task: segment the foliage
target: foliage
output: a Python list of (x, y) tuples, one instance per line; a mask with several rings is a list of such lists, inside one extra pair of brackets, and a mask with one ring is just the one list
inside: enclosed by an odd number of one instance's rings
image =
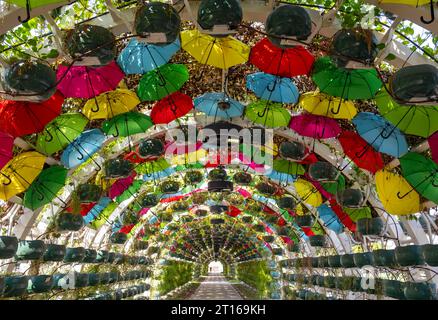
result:
[(267, 265), (267, 262), (263, 260), (264, 261), (251, 261), (242, 263), (237, 265), (237, 278), (246, 283), (256, 289), (258, 293), (258, 298), (263, 299), (269, 297), (270, 293), (270, 284), (272, 280), (269, 269)]
[(167, 265), (163, 266), (163, 271), (161, 275), (160, 280), (159, 291), (162, 296), (173, 290), (183, 285), (188, 282), (192, 279), (193, 264), (188, 263), (179, 261), (175, 261), (171, 260), (172, 261), (168, 261)]

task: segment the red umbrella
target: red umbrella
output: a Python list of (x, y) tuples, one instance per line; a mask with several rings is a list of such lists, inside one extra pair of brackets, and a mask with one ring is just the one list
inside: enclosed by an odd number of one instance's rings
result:
[(283, 49), (275, 46), (266, 38), (264, 38), (255, 45), (251, 50), (249, 61), (263, 71), (263, 72), (284, 77), (294, 77), (300, 75), (309, 75), (315, 59), (311, 53), (302, 46), (296, 46), (292, 48)]
[(303, 136), (319, 139), (323, 139), (332, 138), (338, 136), (341, 131), (341, 128), (337, 122), (333, 119), (321, 116), (318, 116), (310, 114), (303, 114), (296, 116), (292, 117), (289, 127), (298, 133)]
[(4, 133), (0, 132), (0, 169), (2, 169), (13, 157), (13, 151), (14, 139), (11, 135)]
[(339, 219), (342, 223), (344, 225), (352, 232), (356, 232), (356, 225), (352, 220), (348, 214), (343, 211), (341, 206), (337, 204), (336, 200), (334, 199), (330, 199), (329, 201), (331, 208), (336, 214)]
[(192, 98), (180, 92), (176, 92), (164, 98), (155, 104), (151, 112), (150, 116), (154, 124), (167, 124), (180, 117), (186, 115), (189, 111), (193, 109), (194, 105)]
[(60, 115), (64, 99), (63, 95), (57, 92), (47, 100), (43, 102), (39, 103), (23, 101), (18, 101), (6, 100), (0, 101), (0, 131), (7, 133), (15, 137), (18, 137), (39, 132), (43, 130), (46, 125), (55, 118)]
[(237, 217), (241, 212), (241, 210), (236, 207), (232, 206), (230, 206), (228, 212), (227, 210), (226, 214), (232, 217)]
[(345, 154), (359, 167), (367, 170), (374, 173), (384, 168), (384, 163), (381, 154), (376, 151), (362, 138), (356, 133), (352, 131), (343, 131), (339, 137), (339, 140), (343, 148)]
[[(97, 202), (93, 202), (91, 203), (82, 203), (81, 202), (79, 211), (82, 216), (86, 216), (91, 209), (97, 204)], [(73, 207), (71, 206), (67, 208), (66, 211), (72, 213), (73, 211)]]
[(429, 144), (432, 155), (432, 159), (437, 163), (438, 163), (438, 131), (436, 132), (428, 138), (428, 144)]
[(124, 159), (129, 161), (133, 163), (142, 163), (147, 162), (147, 160), (139, 156), (135, 151), (132, 151), (130, 152), (124, 156)]

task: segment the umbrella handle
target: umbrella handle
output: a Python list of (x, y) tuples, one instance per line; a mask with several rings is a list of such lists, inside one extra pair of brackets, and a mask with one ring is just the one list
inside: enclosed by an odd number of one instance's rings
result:
[(49, 142), (53, 141), (54, 137), (51, 133), (51, 132), (46, 129), (45, 142)]
[(363, 149), (363, 150), (358, 153), (356, 151), (355, 156), (358, 158), (360, 158), (364, 156), (367, 150), (369, 145), (366, 145)]
[(12, 182), (11, 178), (7, 175), (1, 172), (0, 173), (3, 177), (7, 179), (7, 182), (3, 182), (3, 185), (6, 186), (10, 185)]
[(259, 111), (257, 114), (259, 117), (264, 117), (266, 113), (268, 108), (266, 107), (265, 107), (261, 115)]
[(342, 100), (340, 99), (339, 105), (338, 106), (336, 110), (334, 108), (330, 108), (332, 109), (330, 110), (332, 114), (336, 115), (339, 114), (341, 107)]
[(431, 16), (430, 20), (425, 20), (423, 16), (420, 17), (421, 21), (425, 24), (431, 24), (435, 19), (435, 14), (433, 6), (434, 4), (433, 5), (433, 0), (430, 0), (430, 10)]
[(79, 157), (78, 155), (77, 160), (83, 160), (84, 158), (84, 154), (78, 149), (80, 148), (76, 148), (76, 149), (79, 154)]
[(267, 89), (270, 93), (274, 92), (275, 89), (277, 84), (277, 80), (276, 82), (275, 80), (271, 89), (270, 84), (268, 84)]
[(162, 87), (165, 87), (167, 83), (166, 79), (164, 77), (161, 73), (162, 72), (157, 71), (158, 78), (159, 80), (158, 85)]
[(387, 139), (391, 136), (394, 130), (392, 130), (388, 133), (390, 134), (384, 134), (386, 130), (384, 129), (380, 132), (380, 136), (384, 139), (386, 140)]
[(120, 133), (116, 122), (115, 124), (115, 128), (116, 134), (113, 134), (113, 137), (119, 137), (120, 135)]
[(401, 194), (400, 192), (397, 192), (397, 196), (399, 199), (403, 199), (404, 198), (411, 193), (414, 189), (412, 188), (411, 190), (406, 193), (402, 195)]
[(98, 103), (97, 102), (96, 100), (95, 106), (92, 107), (91, 110), (94, 114), (95, 113), (99, 112), (100, 108)]
[[(25, 19), (21, 19), (23, 18), (20, 16), (18, 16), (18, 21), (22, 23), (26, 23), (27, 22), (31, 19), (31, 14), (30, 16), (31, 12), (30, 5), (30, 0), (26, 0), (26, 13), (27, 15)], [(431, 1), (432, 3), (432, 0)]]
[(44, 195), (38, 188), (35, 188), (35, 190), (38, 195), (38, 200), (41, 201), (43, 200), (45, 196)]

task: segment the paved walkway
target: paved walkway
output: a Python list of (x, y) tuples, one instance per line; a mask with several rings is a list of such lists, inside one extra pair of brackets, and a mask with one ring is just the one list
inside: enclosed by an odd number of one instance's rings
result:
[(188, 300), (243, 300), (243, 299), (236, 290), (224, 277), (219, 275), (209, 274), (206, 278), (200, 285), (193, 295)]

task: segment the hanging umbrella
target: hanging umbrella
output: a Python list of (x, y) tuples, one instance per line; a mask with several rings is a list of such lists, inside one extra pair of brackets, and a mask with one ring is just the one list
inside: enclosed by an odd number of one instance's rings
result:
[(247, 45), (230, 36), (219, 38), (200, 33), (198, 30), (188, 30), (181, 32), (181, 36), (182, 48), (195, 58), (200, 63), (223, 69), (228, 69), (236, 65), (244, 63), (248, 60), (250, 49)]
[(27, 1), (29, 4), (29, 8), (32, 9), (48, 5), (52, 4), (63, 3), (67, 1), (59, 0), (6, 0), (6, 2), (13, 4), (14, 4), (21, 7), (26, 8), (27, 5)]
[(335, 212), (326, 204), (323, 204), (317, 208), (319, 219), (323, 221), (324, 226), (338, 234), (342, 232), (343, 232), (343, 226), (341, 222), (338, 218)]
[(156, 103), (153, 108), (150, 115), (152, 120), (155, 124), (167, 124), (187, 114), (191, 110), (193, 109), (193, 100), (189, 96), (179, 92), (176, 92), (163, 99)]
[(337, 122), (333, 119), (325, 117), (308, 114), (303, 114), (296, 116), (292, 117), (289, 127), (301, 135), (317, 139), (323, 139), (332, 138), (338, 136), (341, 131), (341, 128)]
[(299, 164), (298, 163), (283, 159), (275, 159), (273, 162), (273, 169), (279, 172), (288, 174), (293, 175), (302, 175), (306, 172), (303, 166)]
[(367, 112), (359, 112), (352, 121), (361, 137), (371, 145), (375, 150), (389, 155), (398, 158), (408, 151), (408, 145), (405, 136), (400, 131), (400, 130), (387, 121), (382, 117), (373, 113)]
[(201, 149), (196, 150), (196, 151), (183, 154), (179, 155), (175, 155), (170, 157), (169, 162), (172, 166), (184, 165), (188, 165), (196, 163), (201, 162), (207, 157), (208, 153), (205, 149), (199, 148)]
[(87, 118), (91, 120), (102, 119), (109, 119), (120, 114), (133, 110), (140, 102), (135, 92), (125, 89), (116, 89), (116, 90), (107, 92), (102, 94), (98, 96), (93, 99), (89, 99), (84, 106), (82, 112)]
[(18, 194), (24, 191), (28, 188), (41, 172), (45, 162), (46, 156), (34, 151), (22, 153), (11, 160), (0, 170), (0, 199), (5, 201)]
[(349, 100), (362, 99), (372, 99), (383, 85), (375, 69), (346, 69), (337, 67), (330, 57), (323, 57), (318, 59), (315, 63), (312, 75), (313, 80), (320, 90), (320, 91), (329, 95)]
[(113, 184), (110, 188), (108, 192), (108, 197), (112, 199), (114, 199), (119, 196), (131, 186), (134, 181), (135, 175), (136, 177), (136, 173), (135, 171), (128, 177), (124, 178), (120, 178), (115, 182)]
[(4, 167), (13, 157), (13, 152), (14, 140), (15, 140), (11, 135), (4, 133), (0, 132), (0, 169)]
[(285, 173), (279, 172), (275, 170), (271, 170), (269, 174), (265, 174), (267, 178), (280, 184), (288, 185), (296, 181), (297, 180), (297, 176)]
[(264, 72), (278, 76), (290, 78), (301, 75), (309, 75), (315, 59), (311, 53), (302, 46), (296, 46), (292, 48), (283, 49), (272, 44), (267, 37), (260, 41), (251, 49), (251, 53), (249, 59), (250, 62)]
[(436, 131), (438, 130), (438, 105), (434, 106), (401, 105), (399, 105), (385, 90), (381, 90), (374, 99), (381, 115), (404, 133), (419, 136), (426, 138)]
[(419, 195), (416, 191), (412, 191), (412, 188), (408, 182), (401, 176), (384, 170), (376, 171), (375, 178), (376, 188), (377, 194), (385, 210), (389, 213), (395, 215), (406, 215), (416, 213), (420, 211), (420, 199)]
[(108, 135), (112, 135), (115, 137), (125, 137), (136, 134), (145, 132), (154, 125), (150, 117), (142, 113), (136, 112), (128, 112), (119, 115), (115, 117), (110, 120), (105, 121), (102, 125), (102, 129), (104, 133)]
[(142, 74), (154, 70), (159, 67), (166, 64), (180, 48), (180, 41), (178, 39), (171, 43), (166, 45), (157, 45), (141, 42), (134, 38), (133, 38), (120, 54), (117, 60), (119, 65), (125, 74)]
[(106, 138), (100, 129), (93, 129), (85, 131), (66, 147), (61, 156), (61, 162), (66, 168), (70, 169), (78, 166), (83, 163), (102, 147), (102, 145)]
[(298, 101), (299, 93), (298, 89), (291, 79), (287, 78), (283, 78), (262, 72), (258, 72), (256, 73), (250, 74), (246, 77), (247, 87), (250, 90), (259, 98), (275, 102), (291, 104), (294, 104)]
[(244, 110), (244, 106), (236, 100), (230, 98), (226, 93), (213, 92), (211, 93), (206, 93), (198, 97), (194, 101), (194, 105), (196, 110), (203, 112), (208, 116), (211, 116), (228, 119), (235, 117), (239, 117), (243, 114)]
[(432, 158), (437, 164), (438, 162), (438, 131), (436, 132), (428, 138), (428, 144), (429, 144), (432, 156)]
[(405, 194), (397, 195), (401, 198), (407, 197), (406, 196), (415, 189), (420, 195), (438, 204), (438, 164), (420, 154), (412, 152), (410, 152), (399, 158), (403, 176), (410, 184), (413, 188)]
[(7, 133), (15, 137), (18, 137), (39, 132), (43, 130), (45, 125), (59, 115), (61, 111), (64, 98), (61, 93), (57, 92), (47, 100), (39, 103), (23, 101), (4, 100), (0, 101), (0, 131)]
[(98, 67), (84, 66), (68, 66), (60, 65), (57, 71), (58, 89), (65, 97), (89, 99), (97, 96), (102, 93), (116, 89), (119, 84), (125, 75), (114, 61), (107, 65)]
[(344, 119), (351, 120), (357, 113), (354, 103), (351, 101), (341, 99), (336, 97), (332, 97), (328, 95), (318, 92), (309, 92), (304, 94), (300, 97), (299, 106), (308, 112), (315, 115), (323, 116), (336, 119)]
[(266, 127), (271, 127), (271, 128), (288, 126), (291, 116), (288, 110), (278, 103), (274, 103), (264, 100), (259, 100), (261, 101), (254, 102), (248, 105), (245, 112), (245, 117), (257, 124), (261, 124)]
[(318, 190), (314, 187), (312, 183), (306, 180), (299, 178), (298, 180), (294, 182), (294, 186), (296, 191), (298, 195), (301, 199), (304, 202), (314, 207), (319, 207), (322, 203), (322, 197)]
[(73, 141), (77, 137), (81, 134), (88, 122), (88, 119), (79, 113), (67, 113), (59, 116), (52, 121), (45, 127), (44, 131), (38, 134), (36, 148), (40, 151), (48, 155), (51, 155), (63, 149)]
[(24, 195), (23, 201), (23, 205), (27, 208), (34, 210), (43, 206), (49, 203), (56, 197), (58, 192), (64, 187), (67, 176), (68, 170), (62, 166), (54, 165), (44, 170), (40, 173), (38, 177), (30, 186)]

